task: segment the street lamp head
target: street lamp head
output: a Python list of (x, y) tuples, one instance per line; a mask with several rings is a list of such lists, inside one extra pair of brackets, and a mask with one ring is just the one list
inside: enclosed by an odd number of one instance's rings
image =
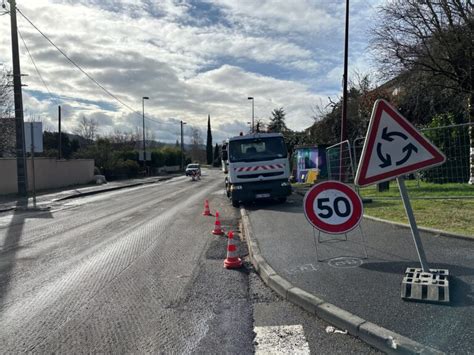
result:
[(248, 100), (253, 100), (255, 98), (251, 97), (248, 97)]
[(146, 99), (146, 100), (150, 98), (145, 96), (141, 98), (144, 100)]

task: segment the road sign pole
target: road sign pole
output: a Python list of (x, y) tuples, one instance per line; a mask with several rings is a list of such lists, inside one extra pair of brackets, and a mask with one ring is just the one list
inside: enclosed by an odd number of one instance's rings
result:
[(420, 238), (418, 229), (409, 198), (405, 184), (403, 176), (398, 176), (397, 180), (399, 187), (400, 192), (403, 202), (407, 216), (408, 217), (415, 245), (420, 262), (423, 272), (429, 272), (429, 269), (422, 243)]
[(30, 124), (31, 144), (31, 155), (32, 169), (33, 197), (33, 205), (35, 209), (36, 207), (36, 188), (35, 173), (34, 156), (35, 152), (34, 145), (34, 124), (32, 121)]

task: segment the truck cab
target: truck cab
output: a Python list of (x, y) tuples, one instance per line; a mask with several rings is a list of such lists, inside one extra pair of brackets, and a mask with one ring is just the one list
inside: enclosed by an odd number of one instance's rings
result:
[(240, 202), (248, 202), (263, 199), (277, 199), (283, 203), (291, 193), (291, 186), (289, 182), (289, 177), (290, 173), (288, 155), (287, 149), (282, 135), (278, 133), (255, 133), (229, 138), (224, 147), (223, 152), (223, 171), (227, 170), (225, 182), (226, 192), (234, 207), (238, 207)]

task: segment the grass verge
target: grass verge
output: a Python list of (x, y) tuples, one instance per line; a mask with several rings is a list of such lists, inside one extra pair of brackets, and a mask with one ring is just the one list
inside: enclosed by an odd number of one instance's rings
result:
[[(474, 199), (465, 199), (461, 200), (457, 199), (441, 200), (417, 200), (415, 199), (411, 201), (417, 223), (417, 225), (466, 235), (474, 236)], [(364, 213), (371, 216), (402, 223), (408, 224), (408, 220), (401, 200), (375, 200), (371, 203), (364, 204)]]

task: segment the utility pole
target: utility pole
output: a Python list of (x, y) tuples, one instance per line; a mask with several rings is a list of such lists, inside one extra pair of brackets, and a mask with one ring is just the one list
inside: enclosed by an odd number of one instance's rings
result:
[[(343, 100), (342, 107), (341, 126), (341, 130), (340, 141), (342, 142), (347, 140), (347, 93), (348, 71), (348, 52), (349, 30), (349, 0), (346, 0), (345, 25), (345, 32), (344, 55), (344, 62), (343, 85)], [(346, 176), (343, 164), (344, 156), (344, 149), (342, 144), (340, 148), (339, 175), (339, 180), (344, 183)]]
[(344, 57), (344, 63), (343, 86), (343, 103), (342, 107), (341, 128), (341, 142), (347, 140), (347, 93), (348, 71), (348, 53), (349, 31), (349, 0), (346, 0), (345, 26), (345, 34)]
[(142, 104), (143, 122), (143, 166), (145, 170), (145, 175), (147, 175), (146, 168), (146, 151), (145, 132), (145, 109), (144, 104), (145, 100), (149, 99), (149, 97), (142, 97)]
[(22, 98), (22, 92), (21, 75), (19, 54), (17, 26), (16, 9), (16, 0), (10, 0), (11, 33), (12, 49), (14, 95), (15, 117), (16, 139), (17, 178), (17, 182), (18, 194), (21, 196), (27, 196), (27, 172), (25, 151), (23, 105)]
[(58, 140), (58, 160), (60, 160), (62, 156), (62, 144), (61, 127), (61, 107), (59, 104), (58, 109), (58, 133), (59, 131)]

